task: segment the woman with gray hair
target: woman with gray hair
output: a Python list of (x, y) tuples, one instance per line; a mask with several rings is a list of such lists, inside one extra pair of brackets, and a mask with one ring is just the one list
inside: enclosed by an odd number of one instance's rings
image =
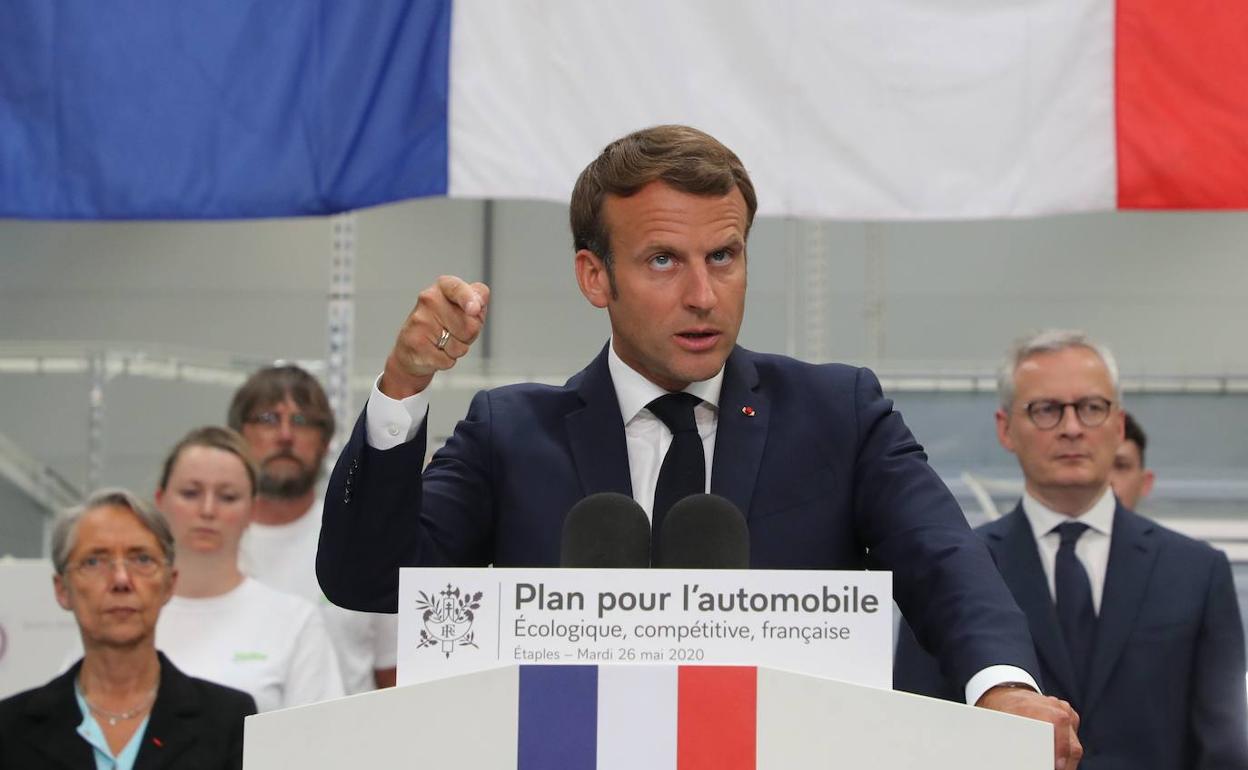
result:
[(59, 604), (74, 614), (82, 640), (83, 658), (46, 685), (0, 701), (0, 767), (116, 768), (163, 767), (242, 768), (243, 717), (256, 712), (255, 700), (243, 692), (186, 676), (155, 648), (155, 628), (162, 609), (171, 598), (177, 578), (171, 530), (163, 518), (129, 492), (117, 489), (96, 492), (81, 506), (58, 516), (52, 535), (55, 595)]

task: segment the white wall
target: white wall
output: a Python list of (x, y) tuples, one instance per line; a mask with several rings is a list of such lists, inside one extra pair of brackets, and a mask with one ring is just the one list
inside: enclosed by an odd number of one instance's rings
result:
[[(1115, 348), (1127, 374), (1248, 374), (1248, 214), (1105, 214), (1031, 220), (955, 223), (810, 223), (760, 219), (749, 242), (750, 291), (741, 343), (751, 348), (871, 364), (887, 372), (990, 368), (1014, 337), (1032, 328), (1054, 325), (1084, 327)], [(328, 219), (209, 223), (67, 223), (0, 221), (0, 360), (29, 341), (128, 348), (171, 346), (245, 370), (275, 358), (318, 359), (324, 355), (330, 231)], [(490, 326), (494, 353), (490, 372), (521, 377), (569, 375), (598, 351), (608, 332), (605, 317), (582, 300), (573, 282), (565, 206), (502, 201), (495, 206), (495, 260)], [(358, 375), (377, 371), (418, 290), (442, 272), (481, 277), (482, 206), (479, 202), (430, 199), (377, 208), (359, 213), (355, 362)], [(149, 490), (163, 450), (192, 425), (223, 420), (230, 387), (162, 382), (122, 374), (106, 386), (105, 481)], [(82, 375), (0, 373), (0, 431), (80, 485), (86, 474), (87, 377)], [(1188, 474), (1211, 468), (1217, 477), (1238, 471), (1248, 442), (1224, 427), (1248, 416), (1242, 397), (1226, 396), (1215, 409), (1193, 412), (1218, 415), (1207, 431), (1198, 420), (1168, 421), (1166, 401), (1149, 405), (1164, 431), (1156, 457), (1173, 457), (1176, 472)], [(954, 402), (902, 398), (939, 467), (953, 469), (970, 462), (1010, 469), (992, 444), (989, 420), (941, 418)], [(434, 434), (446, 434), (463, 411), (469, 392), (442, 390), (432, 418)], [(820, 318), (817, 336), (807, 326)]]

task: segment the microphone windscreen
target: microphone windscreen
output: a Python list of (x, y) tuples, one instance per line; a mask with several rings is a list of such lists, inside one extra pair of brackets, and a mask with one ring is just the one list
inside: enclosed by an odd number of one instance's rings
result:
[(732, 502), (720, 496), (708, 494), (695, 494), (684, 498), (672, 505), (663, 522), (656, 567), (688, 569), (749, 569), (749, 531), (743, 514)]
[(644, 511), (631, 497), (617, 493), (605, 492), (591, 495), (574, 504), (564, 519), (561, 543), (560, 566), (579, 568), (646, 568), (650, 566), (650, 523)]

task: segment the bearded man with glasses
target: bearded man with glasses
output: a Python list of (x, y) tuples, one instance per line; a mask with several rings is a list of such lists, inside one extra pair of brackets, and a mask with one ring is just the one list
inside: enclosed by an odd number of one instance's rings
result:
[(331, 604), (325, 599), (315, 576), (315, 560), (324, 502), (317, 495), (316, 483), (334, 431), (335, 419), (326, 394), (314, 376), (297, 366), (287, 364), (260, 368), (236, 391), (229, 408), (228, 423), (243, 436), (260, 469), (252, 519), (240, 545), (240, 567), (244, 573), (277, 590), (299, 596), (316, 604), (333, 642), (347, 695), (395, 685), (397, 673), (397, 614), (354, 612)]
[[(1245, 657), (1242, 627), (1229, 564), (1225, 554), (1137, 515), (1117, 502), (1109, 485), (1115, 454), (1124, 437), (1124, 416), (1117, 366), (1110, 351), (1077, 331), (1045, 331), (1019, 342), (1001, 369), (998, 384), (1000, 402), (995, 417), (998, 442), (1017, 457), (1024, 477), (1024, 496), (1011, 514), (978, 529), (1028, 622), (1041, 666), (1043, 690), (1071, 703), (1079, 714), (1084, 769), (1205, 770), (1248, 767), (1248, 709), (1244, 685)], [(902, 629), (895, 664), (895, 687), (926, 695), (951, 696), (950, 688), (907, 629)]]

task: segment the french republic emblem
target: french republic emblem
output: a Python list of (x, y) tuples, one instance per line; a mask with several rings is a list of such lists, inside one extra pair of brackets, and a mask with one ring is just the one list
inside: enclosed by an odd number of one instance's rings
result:
[(445, 589), (432, 595), (420, 591), (415, 602), (416, 609), (423, 610), (422, 619), (424, 627), (421, 631), (417, 648), (436, 647), (448, 658), (456, 646), (479, 647), (475, 642), (473, 628), (474, 612), (480, 608), (482, 592), (469, 593), (453, 587), (448, 583)]

